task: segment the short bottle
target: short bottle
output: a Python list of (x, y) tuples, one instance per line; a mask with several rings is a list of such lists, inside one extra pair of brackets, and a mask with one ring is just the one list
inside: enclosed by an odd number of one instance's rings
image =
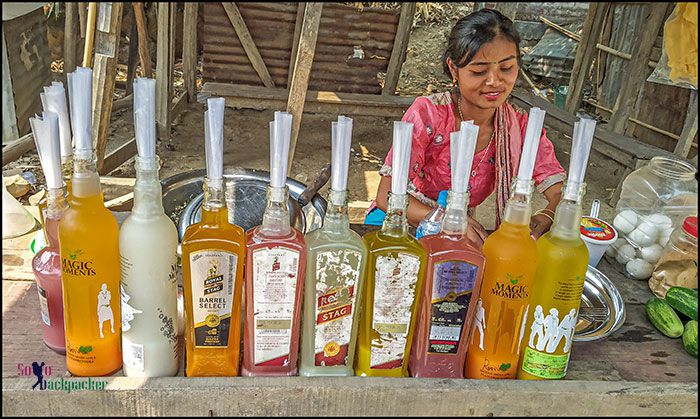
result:
[(437, 202), (438, 206), (432, 209), (419, 224), (416, 231), (416, 239), (419, 239), (424, 236), (438, 234), (441, 230), (442, 220), (444, 216), (447, 203), (448, 190), (444, 190), (439, 193)]

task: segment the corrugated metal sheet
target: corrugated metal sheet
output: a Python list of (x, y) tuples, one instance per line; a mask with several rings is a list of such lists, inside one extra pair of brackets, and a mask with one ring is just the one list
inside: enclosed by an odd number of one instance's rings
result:
[(41, 112), (40, 94), (43, 90), (43, 86), (49, 85), (52, 77), (50, 67), (50, 59), (51, 55), (48, 45), (46, 19), (42, 8), (11, 20), (3, 21), (2, 25), (6, 41), (14, 96), (18, 127), (20, 136), (30, 132), (29, 117)]
[[(399, 17), (399, 9), (366, 8), (362, 10), (349, 6), (330, 3), (323, 6), (315, 54), (309, 81), (309, 89), (354, 93), (381, 93), (381, 87), (376, 73), (386, 72), (393, 45)], [(199, 31), (203, 45), (203, 80), (263, 86), (262, 82), (252, 66), (221, 4), (217, 3), (203, 3), (203, 24)], [(297, 3), (236, 3), (276, 86), (287, 87), (288, 72), (292, 49), (297, 9)], [(364, 58), (352, 58), (357, 47), (361, 48)]]

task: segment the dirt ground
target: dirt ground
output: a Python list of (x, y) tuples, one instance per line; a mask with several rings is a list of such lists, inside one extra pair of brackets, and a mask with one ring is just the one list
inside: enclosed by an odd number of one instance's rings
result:
[[(410, 37), (406, 58), (397, 90), (402, 95), (421, 95), (443, 91), (448, 88), (450, 81), (443, 73), (439, 60), (444, 48), (445, 40), (454, 22), (470, 11), (471, 3), (441, 4), (438, 20), (418, 19)], [(379, 179), (378, 170), (391, 144), (393, 118), (358, 116), (354, 117), (353, 146), (348, 182), (349, 198), (358, 207), (366, 206), (374, 197)], [(273, 110), (262, 111), (227, 108), (225, 114), (224, 164), (249, 168), (269, 170), (269, 147), (268, 124), (273, 118)], [(172, 127), (171, 141), (157, 142), (157, 152), (163, 162), (160, 177), (164, 178), (181, 172), (204, 167), (203, 120), (204, 104), (193, 103), (185, 110)], [(338, 115), (305, 113), (302, 120), (295, 158), (290, 176), (304, 183), (310, 182), (324, 165), (331, 161), (330, 124)], [(611, 220), (612, 210), (606, 201), (621, 178), (623, 168), (611, 159), (593, 151), (590, 159), (586, 178), (588, 185), (583, 211), (588, 212), (592, 199), (601, 199), (601, 217)], [(108, 148), (134, 137), (131, 108), (113, 113)], [(36, 153), (32, 151), (2, 169), (5, 176), (30, 170), (39, 178), (34, 190), (43, 186), (43, 178)], [(557, 131), (549, 130), (549, 137), (554, 144), (557, 157), (564, 167), (568, 167), (570, 139)], [(477, 219), (487, 228), (493, 228), (495, 205), (493, 195), (477, 210)], [(130, 159), (109, 175), (119, 177), (133, 177), (135, 173), (133, 168), (134, 160)], [(111, 199), (131, 191), (128, 187), (105, 186), (105, 199)], [(540, 209), (547, 202), (537, 193), (533, 200), (533, 209)], [(20, 200), (26, 204), (28, 194)], [(321, 190), (325, 197), (326, 186)]]

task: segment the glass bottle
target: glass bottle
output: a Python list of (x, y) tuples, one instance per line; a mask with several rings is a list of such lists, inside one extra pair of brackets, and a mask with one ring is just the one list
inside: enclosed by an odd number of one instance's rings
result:
[(408, 362), (419, 300), (426, 263), (426, 252), (417, 240), (409, 235), (406, 214), (408, 206), (408, 195), (389, 193), (387, 214), (381, 229), (367, 233), (363, 237), (368, 250), (367, 268), (364, 283), (363, 304), (358, 335), (355, 374), (361, 376), (379, 376), (402, 377), (408, 376)]
[(182, 265), (186, 319), (186, 367), (185, 372), (187, 376), (239, 376), (240, 346), (240, 332), (244, 258), (245, 254), (245, 238), (243, 229), (228, 222), (228, 210), (224, 201), (223, 179), (204, 178), (204, 197), (200, 222), (190, 225), (184, 233), (182, 241)]
[[(68, 203), (71, 203), (72, 187), (71, 179), (73, 170), (72, 156), (61, 156), (62, 175), (65, 185), (65, 192), (66, 190), (65, 198)], [(44, 196), (37, 204), (41, 223), (44, 229), (44, 236), (47, 243), (49, 239), (46, 223), (46, 214), (48, 206), (48, 196)]]
[(178, 238), (175, 224), (164, 214), (161, 186), (159, 180), (159, 157), (145, 158), (136, 156), (136, 183), (134, 189), (134, 205), (130, 215), (125, 219), (120, 228), (121, 282), (123, 368), (125, 376), (142, 377), (175, 376), (179, 370), (177, 327), (177, 253)]
[(331, 189), (329, 195), (329, 203), (322, 228), (307, 234), (305, 238), (308, 250), (303, 310), (301, 353), (299, 371), (302, 376), (330, 375), (343, 376), (352, 376), (359, 317), (358, 310), (361, 304), (362, 282), (367, 256), (367, 251), (361, 237), (350, 229), (347, 202), (347, 191), (336, 191)]
[(65, 354), (65, 340), (62, 285), (61, 276), (61, 265), (58, 232), (59, 222), (67, 208), (65, 188), (47, 189), (47, 207), (44, 230), (47, 237), (47, 246), (37, 252), (32, 261), (32, 267), (36, 279), (42, 318), (43, 340), (47, 346), (58, 353)]
[[(523, 331), (522, 327), (528, 310), (527, 303), (530, 295), (537, 263), (537, 252), (535, 242), (531, 235), (529, 224), (531, 210), (530, 199), (533, 182), (516, 179), (510, 198), (507, 202), (503, 220), (498, 229), (485, 240), (483, 247), (483, 253), (486, 259), (481, 287), (473, 294), (479, 297), (475, 300), (469, 335), (464, 378), (492, 379), (502, 379), (515, 378), (520, 354), (520, 343)], [(519, 193), (515, 191), (527, 191), (527, 193)]]
[(115, 217), (104, 205), (99, 176), (96, 170), (96, 158), (93, 150), (77, 150), (74, 159), (74, 171), (72, 181), (72, 198), (70, 206), (59, 223), (59, 236), (62, 272), (65, 332), (66, 338), (66, 361), (68, 372), (78, 376), (105, 376), (122, 368), (121, 338), (120, 279), (118, 225)]
[(420, 238), (420, 244), (425, 248), (427, 255), (426, 277), (423, 284), (418, 311), (418, 320), (409, 362), (410, 374), (414, 377), (463, 378), (468, 333), (475, 304), (470, 304), (474, 292), (481, 282), (485, 260), (477, 245), (467, 238), (467, 208), (470, 194), (449, 191), (448, 202), (440, 233)]
[(528, 337), (521, 342), (521, 356), (517, 375), (517, 379), (557, 379), (565, 376), (577, 321), (578, 311), (581, 301), (589, 258), (588, 248), (580, 236), (580, 225), (582, 213), (581, 201), (585, 188), (585, 184), (572, 186), (578, 188), (578, 201), (570, 200), (564, 197), (557, 207), (552, 229), (537, 240), (537, 256), (538, 264), (535, 276), (535, 281), (529, 300), (529, 305), (532, 314), (527, 316), (524, 331), (528, 332)]
[(288, 199), (288, 190), (286, 186), (280, 187), (268, 186), (267, 205), (264, 213), (262, 225), (250, 229), (247, 233), (244, 340), (242, 375), (249, 376), (289, 376), (296, 375), (297, 371), (303, 285), (307, 252), (305, 241), (302, 233), (290, 225), (287, 203)]

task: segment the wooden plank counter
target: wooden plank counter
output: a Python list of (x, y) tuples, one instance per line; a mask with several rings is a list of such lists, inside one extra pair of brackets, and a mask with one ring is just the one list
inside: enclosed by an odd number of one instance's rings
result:
[[(574, 342), (568, 375), (561, 381), (532, 382), (519, 380), (495, 381), (439, 379), (340, 377), (277, 377), (185, 378), (180, 370), (179, 377), (150, 379), (127, 378), (118, 373), (111, 377), (89, 379), (94, 389), (96, 383), (104, 388), (89, 390), (32, 390), (34, 375), (23, 376), (25, 367), (36, 361), (51, 367), (51, 375), (44, 378), (75, 386), (86, 378), (73, 378), (66, 372), (64, 356), (53, 352), (44, 345), (41, 336), (39, 304), (35, 283), (30, 280), (31, 272), (18, 273), (26, 263), (6, 266), (6, 260), (31, 259), (29, 249), (18, 255), (18, 242), (28, 243), (26, 236), (11, 240), (3, 240), (3, 359), (2, 372), (3, 382), (2, 411), (4, 415), (330, 415), (676, 415), (698, 416), (698, 361), (685, 352), (680, 339), (670, 339), (660, 334), (645, 318), (644, 303), (651, 295), (646, 282), (629, 280), (603, 258), (598, 267), (618, 288), (626, 304), (626, 321), (620, 329), (602, 342)], [(360, 233), (368, 230), (367, 226), (352, 226)]]

